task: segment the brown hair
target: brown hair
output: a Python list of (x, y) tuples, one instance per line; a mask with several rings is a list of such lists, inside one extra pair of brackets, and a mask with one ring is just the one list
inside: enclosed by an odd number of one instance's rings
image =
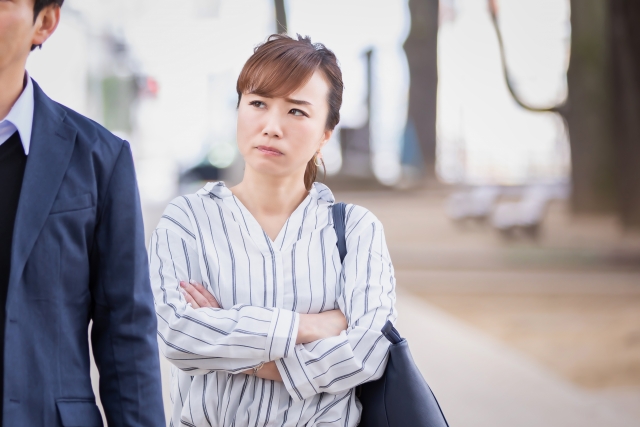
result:
[[(325, 126), (326, 130), (333, 130), (340, 120), (339, 110), (341, 106), (343, 90), (342, 74), (337, 62), (335, 54), (320, 43), (312, 43), (309, 37), (297, 36), (297, 40), (283, 34), (274, 34), (269, 37), (266, 42), (256, 47), (253, 54), (244, 65), (237, 82), (238, 107), (243, 93), (250, 93), (266, 97), (286, 97), (305, 84), (312, 76), (316, 69), (322, 71), (329, 87), (328, 99), (329, 111)], [(309, 190), (316, 179), (318, 170), (314, 157), (307, 164), (304, 177), (305, 187)]]

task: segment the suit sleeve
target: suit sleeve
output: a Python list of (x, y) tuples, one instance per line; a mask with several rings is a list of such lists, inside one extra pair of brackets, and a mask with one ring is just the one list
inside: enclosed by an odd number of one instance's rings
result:
[(344, 260), (341, 278), (342, 292), (338, 300), (339, 308), (347, 317), (348, 328), (338, 336), (306, 344), (296, 345), (292, 356), (278, 360), (276, 364), (291, 398), (300, 401), (322, 392), (335, 394), (344, 392), (366, 382), (380, 378), (384, 372), (388, 356), (389, 341), (380, 332), (387, 320), (395, 321), (395, 278), (384, 236), (382, 225), (371, 213), (362, 208), (350, 209), (347, 222), (347, 254)]
[(142, 216), (132, 156), (128, 143), (124, 142), (117, 157), (107, 185), (99, 200), (99, 210), (91, 258), (92, 272), (93, 324), (91, 336), (93, 353), (100, 375), (100, 395), (109, 426), (158, 426), (165, 425), (153, 299), (148, 274), (148, 259), (144, 244), (144, 233)]
[(194, 280), (208, 287), (207, 280), (203, 280), (200, 267), (201, 256), (195, 248), (197, 243), (192, 228), (190, 218), (181, 207), (179, 199), (169, 205), (152, 236), (149, 248), (151, 281), (155, 300), (161, 351), (171, 364), (193, 375), (219, 371), (238, 373), (254, 367), (263, 362), (285, 357), (294, 349), (300, 315), (288, 310), (239, 304), (228, 309), (201, 308), (195, 309), (187, 305), (178, 285), (181, 280)]

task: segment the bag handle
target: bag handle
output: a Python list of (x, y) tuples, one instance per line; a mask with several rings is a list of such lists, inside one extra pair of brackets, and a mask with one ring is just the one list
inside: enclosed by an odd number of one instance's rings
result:
[(381, 330), (381, 332), (390, 343), (394, 345), (400, 343), (404, 340), (398, 331), (391, 322), (392, 321), (387, 320), (387, 321)]

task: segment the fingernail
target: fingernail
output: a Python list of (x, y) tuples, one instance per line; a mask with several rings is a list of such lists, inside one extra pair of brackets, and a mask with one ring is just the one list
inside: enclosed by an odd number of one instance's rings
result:
[(185, 282), (184, 281), (180, 281), (180, 286), (183, 287), (185, 286)]
[(186, 291), (184, 289), (180, 288), (179, 290), (181, 294), (186, 295)]
[(187, 303), (187, 306), (192, 307), (192, 305), (189, 301), (189, 303)]
[(189, 283), (193, 285), (197, 284), (196, 283), (195, 280), (190, 280)]

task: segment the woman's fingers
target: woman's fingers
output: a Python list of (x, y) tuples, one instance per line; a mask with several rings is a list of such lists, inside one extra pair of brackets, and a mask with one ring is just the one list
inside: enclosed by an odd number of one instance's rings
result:
[(183, 289), (199, 307), (203, 307), (220, 308), (219, 304), (213, 295), (201, 284), (193, 280), (189, 281), (190, 282), (182, 281), (180, 283), (181, 289)]
[[(187, 282), (183, 281), (179, 283), (181, 287), (191, 298), (199, 307), (197, 308), (204, 307), (211, 307), (211, 305), (207, 299), (192, 285)], [(193, 301), (192, 304), (193, 307)]]
[(195, 309), (196, 308), (200, 308), (199, 306), (187, 291), (186, 291), (182, 288), (181, 287), (181, 292), (185, 298), (186, 301), (188, 305)]
[(193, 280), (189, 282), (201, 295), (203, 295), (210, 305), (211, 307), (216, 308), (220, 308), (220, 307), (217, 301), (213, 295), (201, 284)]

